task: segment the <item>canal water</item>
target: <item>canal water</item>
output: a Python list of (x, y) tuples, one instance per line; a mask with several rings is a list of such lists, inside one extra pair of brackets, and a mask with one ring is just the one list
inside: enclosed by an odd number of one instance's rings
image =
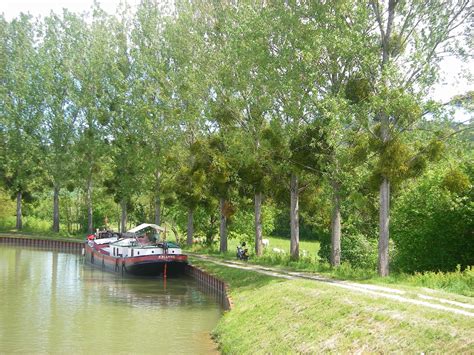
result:
[(222, 310), (215, 300), (200, 291), (195, 281), (189, 277), (168, 279), (166, 284), (160, 279), (126, 278), (85, 265), (80, 255), (0, 245), (0, 353), (96, 353), (213, 354), (218, 353), (209, 335), (221, 316)]

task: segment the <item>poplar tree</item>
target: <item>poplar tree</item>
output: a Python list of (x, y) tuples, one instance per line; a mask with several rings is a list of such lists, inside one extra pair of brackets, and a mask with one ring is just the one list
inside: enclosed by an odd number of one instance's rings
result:
[(77, 168), (80, 184), (84, 187), (86, 198), (87, 220), (87, 229), (89, 233), (94, 232), (93, 209), (93, 199), (94, 185), (100, 181), (100, 172), (105, 165), (103, 160), (106, 154), (106, 127), (110, 119), (110, 102), (107, 98), (110, 84), (108, 83), (113, 56), (111, 52), (110, 30), (106, 13), (98, 7), (94, 7), (90, 25), (84, 17), (75, 15), (68, 19), (70, 28), (75, 40), (73, 44), (74, 51), (71, 56), (71, 60), (75, 63), (72, 73), (73, 86), (71, 96), (72, 101), (78, 110), (78, 118), (77, 122), (78, 136), (76, 143)]
[[(391, 184), (403, 177), (404, 173), (412, 168), (419, 168), (420, 159), (409, 158), (418, 154), (407, 145), (405, 139), (422, 121), (427, 102), (425, 98), (439, 78), (440, 62), (445, 54), (462, 54), (466, 41), (472, 40), (473, 6), (471, 1), (465, 0), (449, 2), (436, 0), (428, 2), (414, 1), (386, 0), (388, 1), (370, 1), (369, 6), (373, 26), (372, 35), (367, 37), (367, 46), (374, 49), (373, 55), (362, 58), (366, 64), (365, 78), (369, 80), (373, 92), (366, 107), (368, 111), (367, 120), (363, 123), (373, 141), (372, 147), (379, 158), (374, 177), (379, 184), (379, 222), (378, 271), (381, 276), (387, 276), (389, 272), (389, 250), (390, 198)], [(431, 147), (437, 149), (438, 144), (434, 143)]]
[(45, 157), (45, 166), (48, 176), (53, 188), (53, 219), (52, 228), (53, 232), (59, 232), (60, 215), (59, 208), (59, 199), (61, 188), (71, 181), (73, 143), (75, 136), (75, 122), (77, 118), (77, 109), (71, 100), (71, 68), (74, 64), (71, 60), (72, 46), (73, 40), (69, 31), (67, 17), (73, 16), (66, 11), (63, 19), (54, 13), (44, 19), (41, 38), (41, 44), (39, 50), (41, 83), (43, 103), (43, 120), (44, 133), (43, 142)]
[(135, 14), (131, 31), (131, 48), (130, 52), (133, 62), (132, 70), (134, 79), (131, 84), (135, 104), (134, 114), (138, 116), (143, 123), (142, 132), (148, 155), (153, 158), (147, 161), (148, 179), (152, 194), (154, 209), (154, 223), (160, 225), (162, 217), (163, 198), (168, 192), (164, 190), (163, 178), (169, 169), (166, 157), (170, 155), (171, 149), (177, 138), (176, 117), (172, 111), (172, 86), (169, 73), (171, 59), (170, 54), (170, 39), (165, 27), (172, 21), (172, 5), (167, 2), (159, 2), (152, 0), (140, 2)]
[(23, 226), (22, 213), (22, 200), (29, 196), (34, 183), (41, 169), (40, 134), (40, 120), (42, 112), (38, 53), (35, 42), (36, 28), (30, 16), (23, 14), (8, 23), (2, 17), (1, 21), (2, 49), (1, 95), (0, 122), (0, 129), (2, 142), (0, 175), (5, 186), (16, 200), (16, 229), (21, 230)]
[(220, 49), (217, 57), (220, 61), (219, 72), (225, 74), (220, 77), (224, 80), (224, 84), (216, 87), (216, 94), (223, 99), (228, 98), (235, 113), (231, 118), (233, 125), (239, 128), (241, 165), (240, 169), (240, 177), (253, 191), (255, 223), (255, 251), (257, 255), (261, 255), (263, 251), (262, 240), (262, 208), (264, 189), (264, 179), (270, 167), (270, 162), (267, 158), (269, 153), (268, 146), (264, 140), (263, 133), (269, 122), (268, 116), (273, 104), (269, 91), (268, 68), (269, 54), (268, 49), (269, 29), (265, 12), (265, 5), (251, 6), (247, 4), (238, 4), (238, 11), (230, 4), (225, 4), (221, 9), (225, 11), (226, 17), (219, 20), (215, 25), (219, 27), (219, 35), (216, 40), (215, 46)]

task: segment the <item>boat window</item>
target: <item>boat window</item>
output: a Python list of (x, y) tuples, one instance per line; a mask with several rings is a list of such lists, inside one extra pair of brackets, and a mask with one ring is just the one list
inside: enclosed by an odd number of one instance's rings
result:
[(137, 251), (137, 255), (140, 255), (140, 253), (141, 252)]

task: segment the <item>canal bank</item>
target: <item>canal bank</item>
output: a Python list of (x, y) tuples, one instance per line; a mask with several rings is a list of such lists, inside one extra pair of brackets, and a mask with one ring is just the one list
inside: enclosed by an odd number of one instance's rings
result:
[[(222, 265), (222, 260), (200, 259), (194, 256), (192, 263), (223, 280), (229, 285), (234, 305), (232, 311), (224, 314), (213, 332), (214, 339), (218, 342), (223, 353), (302, 353), (337, 352), (438, 352), (471, 353), (474, 349), (474, 333), (471, 314), (474, 309), (474, 300), (469, 297), (448, 294), (431, 290), (404, 287), (402, 291), (406, 298), (416, 300), (417, 296), (428, 293), (432, 303), (443, 306), (438, 309), (407, 303), (372, 292), (360, 292), (360, 290), (344, 288), (331, 282), (323, 282), (281, 274), (269, 268), (263, 272), (252, 270), (252, 264), (240, 270), (233, 261), (231, 265)], [(461, 314), (448, 311), (443, 307), (462, 310)]]

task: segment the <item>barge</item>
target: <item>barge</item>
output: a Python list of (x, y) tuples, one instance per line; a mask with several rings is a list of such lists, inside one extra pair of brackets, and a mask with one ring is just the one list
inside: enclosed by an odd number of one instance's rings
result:
[[(125, 274), (151, 276), (168, 276), (183, 273), (188, 261), (187, 255), (183, 254), (181, 248), (177, 244), (166, 241), (166, 234), (166, 229), (157, 225), (151, 224), (142, 224), (124, 233), (118, 233), (110, 231), (98, 231), (94, 234), (89, 235), (84, 250), (86, 261), (95, 266), (110, 271)], [(161, 241), (162, 234), (165, 238)]]

